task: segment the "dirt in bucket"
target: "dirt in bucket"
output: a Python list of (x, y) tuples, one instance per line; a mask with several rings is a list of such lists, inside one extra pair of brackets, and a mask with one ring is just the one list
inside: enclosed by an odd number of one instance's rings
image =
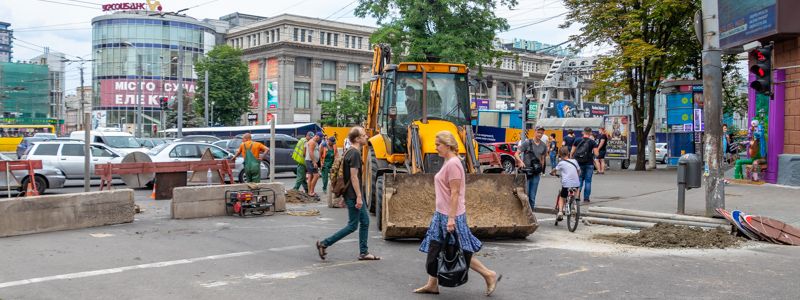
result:
[(286, 191), (286, 203), (306, 203), (315, 202), (319, 201), (319, 199), (314, 197), (309, 196), (305, 193), (301, 191), (297, 190), (290, 189)]
[(642, 247), (659, 248), (726, 248), (738, 245), (743, 240), (720, 228), (705, 230), (701, 228), (682, 226), (664, 223), (657, 223), (654, 227), (642, 229), (638, 233), (609, 238), (614, 242)]

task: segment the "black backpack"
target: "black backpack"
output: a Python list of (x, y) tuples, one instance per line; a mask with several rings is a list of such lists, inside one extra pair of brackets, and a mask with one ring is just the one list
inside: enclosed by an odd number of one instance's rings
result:
[(528, 139), (525, 143), (527, 143), (526, 151), (524, 153), (525, 163), (525, 167), (523, 171), (526, 175), (531, 176), (539, 174), (544, 171), (543, 167), (539, 159), (532, 150), (533, 144), (532, 140)]
[(593, 162), (593, 148), (592, 143), (589, 143), (589, 139), (583, 137), (576, 147), (574, 157), (580, 164), (587, 164)]

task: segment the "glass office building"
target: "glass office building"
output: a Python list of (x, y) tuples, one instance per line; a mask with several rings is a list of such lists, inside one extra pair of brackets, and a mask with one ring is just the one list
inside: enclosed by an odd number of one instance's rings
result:
[[(92, 72), (94, 93), (92, 101), (93, 127), (114, 127), (130, 132), (135, 132), (137, 108), (142, 107), (142, 136), (153, 136), (159, 130), (164, 129), (163, 123), (165, 118), (161, 108), (159, 98), (168, 97), (174, 104), (178, 93), (179, 76), (183, 78), (184, 97), (192, 97), (196, 89), (196, 75), (193, 70), (194, 63), (215, 45), (215, 33), (212, 26), (189, 17), (182, 16), (154, 14), (146, 11), (125, 11), (97, 17), (92, 20), (93, 32), (93, 63)], [(181, 54), (183, 63), (179, 64)]]

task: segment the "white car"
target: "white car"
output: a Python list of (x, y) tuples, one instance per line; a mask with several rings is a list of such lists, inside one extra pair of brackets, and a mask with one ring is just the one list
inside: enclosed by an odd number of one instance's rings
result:
[[(217, 146), (211, 144), (198, 142), (176, 142), (169, 144), (162, 144), (155, 147), (146, 153), (151, 158), (153, 162), (169, 162), (192, 161), (199, 161), (206, 149), (210, 150), (215, 159), (229, 159), (234, 156), (229, 152)], [(237, 157), (233, 171), (233, 175), (238, 178), (238, 182), (244, 182), (243, 157)], [(261, 161), (261, 178), (265, 179), (269, 177), (269, 168), (268, 163)], [(191, 177), (191, 173), (188, 175)]]
[[(50, 140), (52, 141), (37, 142), (30, 147), (22, 159), (35, 160), (43, 160), (43, 167), (56, 169), (61, 171), (67, 179), (84, 179), (84, 145), (83, 141), (64, 140)], [(93, 142), (90, 146), (90, 166), (91, 178), (99, 178), (94, 172), (95, 165), (109, 163), (119, 163), (122, 159), (122, 155), (114, 151), (105, 145)]]
[[(115, 128), (98, 128), (98, 130), (90, 131), (90, 138), (93, 143), (101, 143), (112, 149), (123, 156), (129, 153), (138, 151), (139, 152), (147, 152), (148, 150), (131, 134), (126, 132), (122, 132)], [(75, 131), (70, 134), (70, 138), (76, 140), (84, 140), (85, 136), (85, 131)]]
[[(64, 174), (59, 170), (52, 168), (43, 166), (43, 168), (41, 169), (34, 170), (35, 180), (39, 194), (43, 195), (46, 189), (50, 188), (52, 189), (63, 188), (66, 180)], [(7, 180), (5, 172), (0, 172), (0, 185), (5, 191), (9, 187), (15, 190), (23, 191), (24, 192), (29, 180), (28, 171), (20, 170), (16, 171), (12, 171), (12, 174), (17, 180)], [(0, 160), (9, 161), (14, 160), (4, 154), (0, 154)]]
[[(666, 163), (666, 161), (668, 154), (667, 143), (656, 143), (656, 151), (655, 158), (656, 156), (656, 161), (662, 163)], [(647, 147), (645, 153), (645, 157), (648, 158), (650, 157), (650, 149), (651, 148)]]

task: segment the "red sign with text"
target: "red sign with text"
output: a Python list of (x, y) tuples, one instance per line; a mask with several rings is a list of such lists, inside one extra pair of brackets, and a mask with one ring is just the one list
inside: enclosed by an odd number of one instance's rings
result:
[[(141, 80), (141, 85), (139, 90), (139, 81), (135, 79), (105, 79), (100, 81), (100, 103), (102, 107), (136, 107), (140, 105), (144, 107), (160, 107), (159, 97), (173, 97), (177, 96), (178, 84), (176, 80)], [(187, 81), (183, 80), (184, 96), (193, 97), (196, 90), (196, 86), (195, 82)], [(137, 97), (141, 90), (141, 98)]]

